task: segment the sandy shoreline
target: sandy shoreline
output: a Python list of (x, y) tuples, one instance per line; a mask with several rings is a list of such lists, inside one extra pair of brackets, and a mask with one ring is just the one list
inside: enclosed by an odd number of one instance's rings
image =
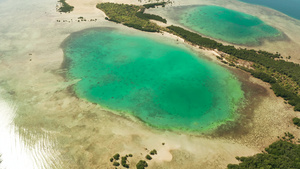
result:
[[(72, 82), (67, 82), (62, 75), (65, 71), (60, 68), (63, 61), (63, 52), (59, 45), (72, 33), (88, 28), (103, 27), (111, 27), (143, 36), (149, 36), (179, 45), (187, 46), (180, 38), (167, 34), (153, 34), (142, 32), (125, 27), (121, 25), (105, 21), (103, 12), (95, 8), (96, 0), (82, 1), (76, 0), (67, 2), (75, 6), (75, 10), (68, 14), (61, 14), (55, 11), (56, 1), (23, 1), (17, 4), (10, 0), (0, 4), (2, 19), (0, 23), (5, 26), (0, 28), (0, 42), (5, 42), (0, 44), (1, 58), (0, 67), (1, 87), (6, 89), (18, 106), (15, 124), (21, 128), (20, 137), (29, 141), (33, 148), (40, 138), (47, 139), (57, 142), (53, 147), (59, 152), (49, 159), (45, 159), (47, 163), (53, 162), (53, 168), (111, 168), (109, 158), (116, 153), (123, 155), (131, 152), (134, 156), (129, 164), (134, 165), (138, 160), (143, 159), (148, 151), (154, 148), (158, 150), (158, 155), (149, 164), (149, 168), (200, 168), (205, 165), (209, 168), (224, 168), (229, 163), (237, 163), (236, 156), (247, 156), (260, 152), (265, 147), (277, 139), (277, 137), (288, 131), (297, 135), (297, 129), (293, 126), (291, 121), (292, 117), (297, 116), (292, 107), (283, 103), (283, 99), (276, 97), (267, 84), (257, 79), (243, 75), (245, 79), (260, 89), (259, 104), (253, 107), (251, 119), (243, 125), (247, 128), (252, 128), (245, 133), (238, 133), (239, 137), (233, 137), (236, 133), (230, 133), (226, 135), (210, 136), (193, 136), (151, 129), (140, 122), (135, 122), (131, 119), (111, 113), (96, 105), (73, 96), (68, 89)], [(271, 43), (264, 46), (273, 50), (278, 45), (282, 51), (288, 53), (291, 48), (283, 48), (281, 43)], [(190, 47), (194, 51), (204, 53), (214, 61), (217, 62), (211, 51), (203, 51), (199, 49)], [(88, 19), (96, 19), (98, 21), (74, 22), (80, 16)], [(197, 3), (195, 1), (175, 1), (176, 5)], [(123, 0), (115, 2), (141, 4), (136, 0)], [(215, 0), (211, 2), (223, 4), (234, 9), (239, 7)], [(282, 30), (287, 30), (289, 36), (295, 31), (280, 24)], [(298, 35), (295, 35), (292, 47), (298, 43)], [(49, 134), (47, 138), (42, 138), (46, 130)], [(276, 16), (276, 21), (270, 23), (278, 22), (283, 20)], [(71, 22), (57, 22), (57, 20), (67, 20)], [(242, 7), (246, 10), (253, 9), (250, 7)], [(46, 150), (48, 145), (42, 145)], [(31, 9), (37, 7), (35, 11)]]
[[(300, 51), (299, 44), (300, 46), (300, 36), (298, 31), (300, 28), (300, 21), (290, 17), (275, 10), (264, 7), (249, 4), (245, 3), (235, 0), (225, 1), (227, 2), (216, 0), (203, 0), (200, 2), (196, 0), (183, 1), (179, 0), (173, 3), (170, 7), (166, 7), (166, 9), (160, 8), (146, 10), (150, 13), (157, 14), (167, 19), (169, 25), (179, 25), (172, 17), (172, 13), (168, 12), (168, 8), (172, 10), (172, 6), (176, 7), (177, 6), (207, 5), (212, 5), (221, 6), (230, 9), (249, 14), (257, 17), (263, 21), (267, 24), (272, 26), (284, 33), (284, 39), (278, 41), (276, 40), (263, 40), (262, 45), (258, 46), (253, 46), (233, 45), (239, 47), (259, 50), (263, 50), (271, 52), (277, 52), (281, 53), (284, 57), (293, 56), (289, 61), (300, 63), (300, 57), (298, 54)], [(216, 40), (224, 44), (231, 44), (229, 43), (215, 39)]]

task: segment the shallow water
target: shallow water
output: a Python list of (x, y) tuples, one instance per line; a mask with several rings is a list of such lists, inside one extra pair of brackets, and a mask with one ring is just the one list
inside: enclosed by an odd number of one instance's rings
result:
[(297, 19), (300, 20), (300, 1), (298, 0), (240, 0), (240, 1), (248, 3), (255, 4), (268, 7), (274, 9), (283, 13), (289, 16)]
[[(53, 153), (52, 147), (49, 143), (48, 139), (42, 139), (34, 145), (28, 145), (25, 141), (19, 134), (19, 130), (17, 126), (15, 126), (13, 121), (15, 116), (15, 112), (17, 108), (16, 104), (8, 102), (0, 97), (0, 154), (2, 155), (0, 159), (2, 161), (0, 164), (0, 168), (15, 169), (37, 169), (50, 168), (53, 162), (54, 158), (55, 157), (50, 154)], [(3, 96), (1, 90), (0, 88), (0, 95)]]
[(71, 37), (66, 41), (64, 50), (66, 59), (70, 62), (68, 65), (68, 79), (81, 79), (74, 88), (78, 96), (99, 104), (110, 109), (120, 112), (125, 112), (131, 114), (150, 125), (158, 128), (178, 130), (201, 130), (213, 128), (229, 120), (233, 120), (235, 116), (235, 112), (243, 97), (243, 93), (240, 82), (229, 72), (225, 68), (202, 59), (185, 49), (162, 43), (143, 37), (127, 35), (117, 31), (111, 31), (107, 29), (99, 29), (82, 32)]
[(236, 44), (251, 45), (258, 45), (262, 39), (274, 39), (280, 37), (281, 33), (273, 27), (267, 25), (261, 20), (254, 16), (232, 10), (217, 6), (192, 6), (178, 12), (182, 12), (180, 15), (179, 22), (188, 28), (210, 37), (232, 43)]

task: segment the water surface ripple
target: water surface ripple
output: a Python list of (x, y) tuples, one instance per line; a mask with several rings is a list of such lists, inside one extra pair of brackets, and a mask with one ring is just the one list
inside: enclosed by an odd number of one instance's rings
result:
[(94, 29), (79, 33), (70, 37), (64, 44), (64, 50), (66, 59), (69, 63), (67, 65), (68, 71), (67, 78), (71, 80), (77, 79), (81, 79), (74, 87), (76, 94), (80, 97), (115, 111), (130, 114), (152, 126), (157, 128), (177, 130), (187, 130), (194, 131), (210, 129), (224, 123), (229, 120), (233, 120), (236, 116), (236, 111), (244, 96), (240, 83), (233, 74), (224, 68), (201, 58), (188, 50), (181, 47), (163, 43), (141, 36), (134, 36), (122, 33), (116, 30), (100, 29)]

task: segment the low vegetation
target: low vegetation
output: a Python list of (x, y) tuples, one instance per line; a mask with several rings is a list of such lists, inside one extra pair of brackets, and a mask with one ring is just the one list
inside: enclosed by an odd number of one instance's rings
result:
[[(121, 165), (122, 166), (125, 168), (129, 168), (129, 164), (127, 164), (128, 160), (128, 157), (134, 157), (132, 156), (134, 155), (130, 154), (123, 156), (122, 155), (122, 158), (119, 153), (116, 154), (112, 157), (110, 158), (110, 162), (112, 162), (112, 165), (116, 167)], [(121, 160), (120, 159), (120, 156), (121, 158)], [(119, 159), (120, 161), (119, 163)]]
[(150, 14), (146, 14), (144, 13), (145, 7), (143, 6), (130, 5), (126, 4), (105, 3), (104, 3), (99, 3), (101, 4), (97, 4), (97, 8), (101, 10), (108, 16), (106, 19), (117, 23), (121, 23), (129, 27), (131, 27), (140, 30), (150, 32), (159, 32), (162, 28), (156, 24), (152, 22), (150, 22), (150, 19), (157, 20), (162, 22), (166, 22), (166, 20), (159, 16)]
[(158, 6), (166, 7), (164, 6), (168, 3), (166, 2), (160, 2), (158, 3), (154, 3), (146, 4), (142, 5), (147, 9), (152, 8), (154, 8)]
[(157, 152), (154, 148), (151, 152), (150, 150), (150, 155), (156, 155), (157, 153)]
[(148, 154), (144, 157), (148, 160), (151, 160), (153, 158)]
[(118, 162), (113, 162), (113, 166), (119, 166), (121, 164)]
[(145, 20), (149, 20), (148, 21), (152, 19), (152, 20), (156, 20), (164, 23), (167, 23), (167, 20), (157, 15), (144, 13), (145, 12), (137, 12), (136, 15), (138, 17)]
[(293, 117), (293, 122), (296, 126), (300, 127), (300, 119), (296, 117), (294, 119)]
[(146, 161), (142, 160), (141, 160), (137, 163), (136, 168), (139, 169), (146, 169), (144, 168), (148, 167), (148, 165)]
[[(129, 164), (127, 162), (129, 157), (133, 157), (133, 155), (131, 154), (126, 155), (121, 157), (119, 153), (116, 153), (116, 154), (109, 159), (109, 160), (112, 164), (115, 167), (113, 168), (121, 166), (125, 168), (130, 168)], [(143, 169), (147, 167), (148, 167), (148, 165), (146, 161), (142, 160), (140, 160), (136, 165), (137, 169)], [(153, 149), (150, 153), (151, 155), (155, 155), (157, 154), (157, 150)], [(144, 157), (148, 160), (150, 160), (153, 158), (148, 154)], [(1, 164), (1, 160), (0, 162)]]
[(72, 6), (65, 2), (67, 1), (64, 0), (58, 0), (60, 1), (57, 1), (61, 3), (61, 7), (59, 8), (58, 9), (59, 12), (62, 12), (67, 13), (73, 11), (74, 7), (75, 6)]
[[(282, 57), (279, 53), (274, 54), (264, 51), (258, 51), (239, 48), (229, 45), (224, 45), (213, 40), (208, 38), (203, 37), (197, 33), (191, 32), (180, 27), (174, 26), (173, 25), (167, 27), (170, 31), (170, 32), (179, 36), (195, 45), (211, 49), (215, 49), (233, 57), (237, 59), (241, 59), (246, 61), (253, 62), (253, 69), (249, 69), (242, 67), (238, 67), (249, 72), (255, 77), (259, 78), (266, 82), (270, 83), (274, 92), (277, 96), (283, 97), (290, 105), (295, 106), (294, 109), (296, 111), (300, 111), (300, 99), (298, 91), (300, 83), (300, 65), (290, 62), (278, 59)], [(283, 77), (290, 80), (287, 82), (295, 82), (296, 85), (291, 87), (286, 81), (282, 81)], [(230, 64), (235, 65), (234, 62)]]
[(116, 154), (112, 157), (116, 160), (119, 160), (120, 156), (121, 155), (117, 153), (118, 154)]
[[(147, 8), (153, 8), (157, 6), (164, 6), (165, 4), (160, 3), (148, 4), (141, 6), (119, 4), (107, 3), (97, 4), (97, 7), (105, 12), (108, 17), (107, 20), (119, 23), (144, 31), (154, 32), (167, 31), (182, 38), (187, 41), (202, 48), (212, 49), (222, 53), (221, 57), (218, 57), (222, 62), (241, 69), (251, 73), (253, 76), (271, 84), (271, 87), (275, 94), (285, 99), (290, 105), (294, 106), (294, 111), (300, 111), (300, 65), (295, 63), (282, 60), (283, 57), (278, 53), (271, 53), (264, 51), (249, 50), (245, 48), (239, 48), (229, 45), (225, 45), (209, 38), (205, 38), (198, 34), (173, 25), (165, 28), (161, 27), (149, 21), (151, 18), (166, 23), (162, 17), (156, 15), (144, 14), (144, 10)], [(295, 137), (289, 133), (285, 133), (285, 136), (280, 140), (272, 144), (262, 153), (249, 157), (236, 157), (242, 163), (238, 164), (229, 164), (228, 169), (265, 168), (300, 168), (300, 145), (291, 142)], [(148, 166), (147, 161), (140, 160), (136, 166), (139, 169), (143, 169)], [(246, 67), (240, 64), (239, 61), (246, 61), (251, 63), (250, 67)], [(300, 125), (300, 118), (294, 118), (293, 123), (298, 126)], [(153, 150), (149, 153), (154, 156), (157, 152)], [(151, 160), (152, 158), (149, 154), (144, 158)]]
[(285, 139), (277, 141), (272, 144), (267, 148), (266, 147), (265, 152), (257, 154), (253, 156), (249, 157), (236, 157), (237, 161), (238, 160), (242, 162), (239, 164), (229, 164), (227, 167), (230, 169), (239, 169), (260, 168), (269, 169), (274, 168), (278, 168), (293, 169), (300, 168), (300, 145), (292, 143), (293, 135), (289, 133), (285, 133)]
[(121, 165), (126, 168), (129, 168), (129, 165), (127, 163), (127, 155), (123, 157), (121, 157)]

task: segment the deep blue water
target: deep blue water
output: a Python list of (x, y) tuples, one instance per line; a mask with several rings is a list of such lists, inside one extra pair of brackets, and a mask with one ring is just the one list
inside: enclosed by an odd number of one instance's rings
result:
[(274, 9), (283, 13), (289, 16), (297, 19), (300, 20), (300, 0), (240, 0), (240, 1), (248, 3), (255, 4), (268, 7)]

